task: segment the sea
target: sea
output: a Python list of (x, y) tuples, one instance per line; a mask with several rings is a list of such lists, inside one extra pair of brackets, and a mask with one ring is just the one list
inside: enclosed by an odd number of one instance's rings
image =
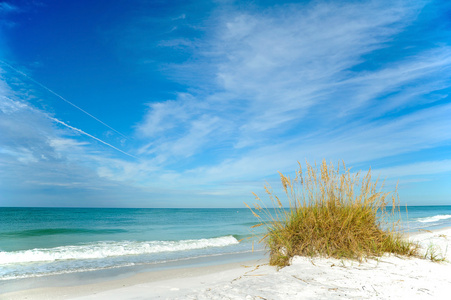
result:
[[(264, 233), (264, 227), (250, 228), (259, 223), (248, 208), (222, 209), (171, 209), (95, 208), (0, 208), (0, 287), (15, 280), (65, 274), (96, 272), (100, 270), (115, 270), (119, 272), (127, 268), (171, 265), (197, 259), (203, 259), (213, 264), (227, 257), (248, 258), (257, 253), (261, 256), (265, 255), (264, 246), (258, 241)], [(406, 232), (413, 232), (421, 230), (432, 230), (451, 226), (451, 206), (413, 206), (401, 210), (402, 230)]]

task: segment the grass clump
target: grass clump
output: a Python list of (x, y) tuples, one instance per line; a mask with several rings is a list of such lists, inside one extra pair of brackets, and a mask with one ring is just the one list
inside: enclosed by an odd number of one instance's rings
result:
[[(267, 232), (263, 239), (269, 249), (270, 255), (270, 264), (281, 267), (287, 266), (294, 255), (308, 256), (321, 256), (339, 258), (348, 258), (361, 260), (367, 257), (379, 256), (387, 252), (407, 256), (416, 255), (418, 246), (403, 239), (402, 235), (397, 230), (399, 223), (395, 222), (388, 226), (390, 220), (394, 220), (395, 213), (399, 213), (399, 203), (396, 190), (392, 193), (382, 192), (383, 184), (379, 187), (379, 181), (371, 182), (371, 170), (361, 179), (359, 173), (352, 175), (343, 163), (336, 168), (332, 164), (328, 165), (324, 159), (320, 167), (307, 164), (307, 173), (303, 175), (301, 163), (293, 180), (280, 173), (281, 182), (288, 199), (289, 208), (285, 208), (280, 200), (273, 192), (269, 186), (265, 186), (265, 191), (271, 200), (273, 208), (267, 208), (261, 199), (256, 195), (257, 202), (251, 212), (259, 219), (260, 223), (252, 227), (266, 226)], [(391, 203), (391, 208), (387, 209), (387, 203)]]

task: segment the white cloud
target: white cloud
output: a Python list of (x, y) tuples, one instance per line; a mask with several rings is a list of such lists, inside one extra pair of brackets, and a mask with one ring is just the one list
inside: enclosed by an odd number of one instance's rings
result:
[[(345, 160), (348, 165), (370, 165), (374, 160), (417, 152), (451, 144), (451, 105), (446, 97), (451, 83), (451, 51), (449, 47), (436, 44), (435, 48), (420, 47), (406, 55), (398, 54), (382, 59), (376, 57), (376, 53), (389, 53), (397, 36), (413, 24), (424, 3), (407, 1), (365, 1), (342, 3), (317, 1), (309, 4), (280, 5), (262, 10), (242, 9), (220, 9), (214, 13), (202, 39), (176, 36), (172, 40), (163, 35), (161, 41), (145, 40), (141, 31), (126, 38), (127, 46), (142, 54), (153, 47), (165, 47), (172, 51), (193, 51), (191, 59), (178, 65), (165, 65), (167, 72), (188, 86), (183, 92), (176, 93), (173, 99), (147, 103), (147, 109), (141, 121), (135, 125), (135, 152), (141, 158), (130, 160), (110, 155), (72, 131), (87, 136), (93, 136), (53, 117), (5, 94), (0, 100), (0, 125), (8, 134), (0, 147), (0, 157), (14, 157), (22, 173), (27, 171), (26, 164), (31, 165), (42, 178), (27, 174), (27, 183), (44, 186), (52, 182), (59, 187), (82, 187), (120, 185), (144, 189), (152, 195), (179, 194), (188, 191), (193, 195), (223, 196), (248, 194), (265, 179), (272, 180), (278, 171), (291, 172), (297, 168), (297, 161)], [(378, 170), (386, 176), (427, 176), (441, 172), (449, 172), (449, 160), (430, 156), (399, 166)], [(150, 53), (148, 57), (134, 57), (138, 61), (154, 59)], [(184, 15), (170, 22), (186, 20)], [(108, 146), (120, 151), (115, 146), (99, 140)]]
[(377, 49), (386, 47), (385, 43), (404, 27), (411, 18), (412, 11), (400, 9), (396, 4), (392, 6), (379, 6), (367, 3), (342, 5), (328, 3), (315, 5), (311, 7), (297, 6), (270, 9), (261, 14), (231, 13), (225, 26), (219, 26), (218, 39), (212, 42), (213, 54), (220, 56), (217, 75), (219, 83), (228, 91), (245, 101), (250, 101), (248, 114), (251, 119), (243, 129), (252, 131), (265, 130), (302, 118), (309, 108), (330, 101), (330, 96), (337, 91), (333, 86), (348, 78), (349, 74), (348, 70), (363, 61), (362, 56)]
[[(424, 101), (429, 101), (420, 97), (414, 97), (414, 95), (422, 96), (434, 91), (438, 91), (451, 86), (450, 80), (444, 80), (443, 74), (451, 74), (451, 48), (445, 47), (439, 47), (439, 48), (424, 52), (414, 57), (410, 57), (399, 62), (394, 63), (383, 69), (371, 72), (361, 72), (351, 78), (339, 83), (340, 89), (348, 92), (349, 98), (348, 104), (340, 109), (342, 114), (357, 112), (361, 112), (363, 107), (376, 107), (378, 111), (369, 111), (373, 116), (377, 116), (402, 106), (417, 105)], [(380, 99), (385, 105), (381, 105), (374, 99)], [(392, 93), (398, 93), (394, 96), (390, 95)], [(381, 97), (387, 97), (385, 100)]]
[[(1, 112), (8, 115), (20, 110), (26, 109), (28, 106), (24, 103), (18, 102), (20, 101), (15, 101), (3, 95), (1, 96), (2, 100), (0, 100), (0, 108)], [(4, 83), (2, 82), (0, 82), (0, 83)]]
[(203, 150), (211, 137), (212, 133), (218, 134), (218, 129), (219, 118), (207, 116), (206, 115), (200, 117), (189, 124), (189, 128), (188, 132), (181, 137), (173, 141), (168, 142), (162, 144), (157, 147), (162, 149), (158, 151), (160, 154), (165, 153), (179, 157), (188, 157), (193, 155), (201, 149)]
[(386, 177), (393, 178), (397, 178), (410, 176), (414, 176), (431, 175), (443, 173), (451, 173), (451, 160), (445, 159), (446, 160), (428, 161), (416, 162), (410, 164), (384, 168), (374, 170), (374, 174), (380, 174), (382, 178)]
[[(290, 172), (295, 169), (297, 160), (319, 161), (324, 158), (335, 161), (343, 159), (350, 164), (368, 163), (373, 160), (431, 148), (448, 143), (451, 138), (447, 116), (450, 112), (449, 105), (416, 109), (416, 106), (438, 101), (444, 97), (428, 95), (449, 87), (450, 83), (443, 75), (449, 73), (451, 64), (449, 47), (440, 47), (418, 52), (411, 56), (389, 62), (382, 61), (375, 69), (360, 65), (374, 52), (390, 47), (396, 36), (412, 23), (424, 3), (390, 2), (364, 2), (343, 4), (319, 2), (313, 4), (280, 6), (262, 11), (244, 10), (223, 10), (215, 16), (202, 41), (178, 37), (148, 43), (139, 34), (136, 44), (129, 40), (137, 35), (130, 34), (127, 47), (136, 47), (148, 50), (151, 45), (170, 48), (191, 47), (194, 59), (178, 65), (165, 65), (169, 71), (184, 72), (183, 83), (190, 84), (186, 91), (177, 93), (173, 99), (150, 103), (142, 121), (136, 125), (137, 149), (140, 159), (132, 161), (102, 156), (87, 150), (88, 146), (72, 139), (53, 137), (49, 145), (69, 158), (68, 148), (80, 149), (80, 153), (70, 159), (74, 161), (86, 160), (100, 178), (146, 188), (155, 191), (188, 190), (200, 194), (219, 195), (232, 194), (258, 185), (263, 178), (272, 178), (277, 171)], [(389, 118), (379, 118), (387, 113), (398, 112), (406, 107), (413, 108), (412, 112), (396, 114)], [(233, 191), (228, 191), (224, 186), (234, 181)]]
[[(296, 140), (309, 139), (313, 133), (329, 135), (334, 131), (330, 127), (346, 130), (350, 130), (345, 124), (352, 122), (367, 131), (380, 124), (355, 123), (354, 119), (356, 115), (369, 121), (391, 111), (432, 101), (428, 94), (449, 87), (450, 83), (443, 80), (443, 73), (449, 73), (451, 64), (449, 49), (445, 47), (429, 50), (411, 57), (405, 57), (393, 63), (384, 63), (376, 69), (352, 70), (366, 60), (364, 56), (381, 49), (389, 47), (389, 43), (413, 21), (424, 3), (392, 2), (327, 3), (319, 2), (314, 4), (281, 6), (260, 11), (221, 11), (221, 16), (213, 15), (219, 20), (206, 35), (209, 39), (200, 42), (196, 61), (202, 67), (207, 66), (205, 73), (213, 72), (216, 76), (204, 82), (190, 82), (198, 91), (178, 97), (174, 100), (149, 104), (150, 109), (137, 128), (138, 134), (151, 140), (140, 151), (162, 158), (171, 155), (180, 159), (209, 150), (204, 145), (213, 144), (219, 139), (227, 141), (235, 146), (230, 155), (269, 144), (297, 144)], [(214, 119), (217, 128), (224, 128), (219, 134), (199, 137), (193, 134), (194, 124)], [(193, 73), (200, 71), (188, 61), (180, 66), (181, 70)], [(321, 143), (321, 136), (315, 139), (315, 144)], [(377, 157), (389, 154), (381, 150)], [(212, 90), (212, 82), (216, 82), (216, 88)], [(367, 159), (372, 159), (367, 155), (361, 155)]]
[[(64, 206), (62, 200), (69, 194), (75, 195), (87, 193), (86, 191), (114, 190), (117, 183), (98, 176), (95, 169), (97, 162), (92, 156), (108, 157), (110, 153), (105, 153), (105, 148), (99, 150), (97, 145), (88, 140), (82, 138), (67, 126), (62, 127), (58, 126), (59, 122), (47, 112), (33, 106), (21, 92), (25, 85), (19, 82), (19, 91), (14, 92), (5, 80), (0, 80), (0, 189), (2, 193), (2, 205), (48, 205), (46, 201), (55, 193), (60, 195), (60, 199), (50, 205)], [(8, 77), (8, 73), (4, 72), (4, 77)], [(92, 200), (92, 195), (85, 198)], [(82, 200), (83, 205), (89, 205)]]
[[(305, 158), (310, 162), (319, 162), (323, 159), (335, 162), (344, 160), (349, 167), (382, 158), (411, 153), (419, 150), (430, 149), (451, 142), (451, 122), (448, 117), (451, 113), (451, 105), (447, 105), (429, 109), (412, 114), (400, 119), (378, 121), (371, 124), (352, 124), (348, 127), (330, 136), (325, 131), (322, 139), (320, 131), (317, 137), (301, 140), (288, 140), (283, 143), (263, 146), (242, 155), (236, 159), (227, 159), (218, 164), (210, 166), (204, 166), (186, 171), (181, 178), (184, 182), (181, 186), (196, 182), (211, 184), (215, 182), (241, 181), (250, 179), (261, 180), (275, 176), (277, 171), (289, 173), (297, 169), (297, 161), (304, 163)], [(434, 168), (444, 161), (432, 161), (418, 168), (409, 168), (410, 175), (417, 176), (441, 172), (441, 168)], [(392, 172), (383, 176), (404, 176), (400, 173)], [(424, 170), (429, 166), (428, 172)], [(368, 163), (367, 168), (372, 164)]]
[(149, 110), (142, 123), (138, 124), (137, 130), (138, 134), (144, 137), (153, 137), (160, 133), (163, 133), (178, 126), (182, 123), (186, 122), (191, 116), (197, 114), (193, 108), (196, 104), (191, 95), (187, 94), (179, 94), (177, 100), (170, 100), (163, 102), (148, 103)]

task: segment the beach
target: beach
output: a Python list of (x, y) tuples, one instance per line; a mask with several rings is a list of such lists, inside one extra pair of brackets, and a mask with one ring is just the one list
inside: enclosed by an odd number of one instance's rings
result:
[(267, 259), (213, 265), (172, 269), (136, 274), (131, 277), (89, 284), (60, 287), (46, 287), (9, 293), (0, 295), (0, 299), (76, 299), (80, 300), (97, 299), (353, 299), (448, 299), (451, 292), (451, 248), (451, 227), (432, 231), (425, 231), (412, 234), (407, 238), (419, 242), (422, 247), (421, 253), (426, 256), (431, 250), (439, 262), (434, 262), (429, 259), (400, 257), (389, 255), (361, 262), (350, 260), (342, 260), (327, 258), (318, 258), (294, 257), (290, 266), (280, 269), (267, 265)]
[(246, 0), (242, 1), (0, 0), (0, 300), (216, 299), (451, 299), (451, 0)]

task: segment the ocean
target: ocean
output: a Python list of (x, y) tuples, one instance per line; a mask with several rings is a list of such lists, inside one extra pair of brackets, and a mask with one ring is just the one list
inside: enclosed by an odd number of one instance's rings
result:
[[(247, 254), (260, 251), (264, 255), (263, 247), (255, 236), (262, 233), (263, 228), (259, 227), (252, 231), (251, 226), (259, 223), (248, 209), (136, 209), (92, 208), (0, 208), (0, 286), (12, 280), (41, 277), (52, 275), (85, 272), (141, 266), (163, 265), (198, 258), (210, 258), (211, 262), (221, 260), (221, 256)], [(451, 226), (451, 206), (413, 206), (400, 211), (404, 231), (432, 230)]]
[(160, 264), (175, 262), (198, 257), (214, 257), (226, 254), (252, 253), (252, 232), (250, 227), (258, 222), (248, 209), (131, 209), (97, 208), (0, 208), (0, 281), (41, 276), (145, 265)]

